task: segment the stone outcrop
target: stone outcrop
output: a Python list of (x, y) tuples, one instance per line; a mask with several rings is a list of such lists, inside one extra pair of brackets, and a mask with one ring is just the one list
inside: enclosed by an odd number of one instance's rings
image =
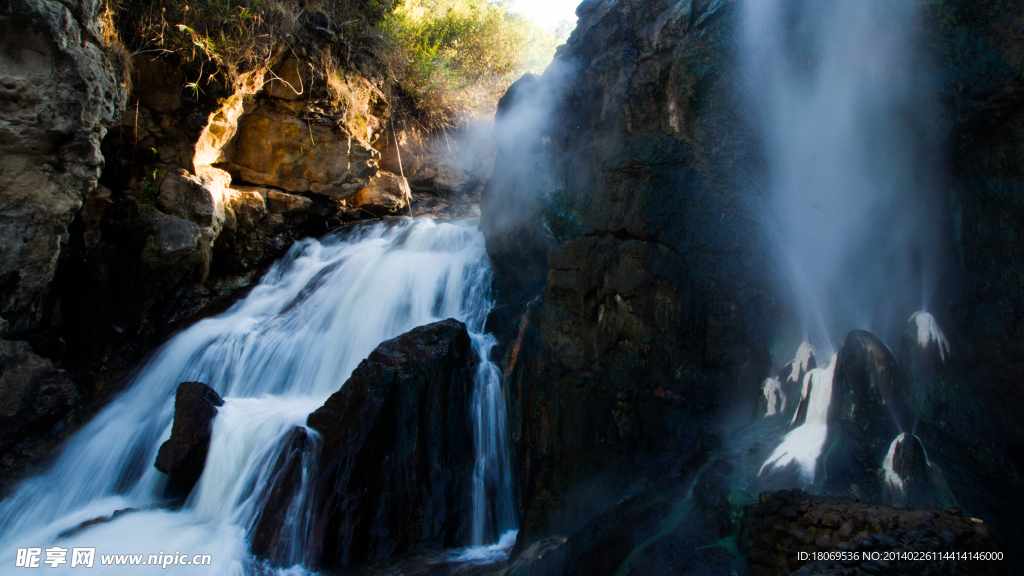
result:
[(311, 505), (314, 517), (308, 544), (324, 569), (387, 557), (417, 548), (455, 547), (469, 543), (474, 459), (471, 401), (476, 360), (465, 325), (451, 319), (420, 327), (380, 345), (357, 367), (348, 381), (308, 418), (308, 426), (320, 433), (322, 445), (313, 488), (315, 492)]
[(903, 430), (910, 430), (914, 422), (914, 415), (907, 404), (899, 378), (896, 360), (886, 346), (876, 337), (868, 332), (855, 330), (849, 333), (837, 356), (831, 388), (832, 393), (829, 405), (829, 438), (825, 442), (830, 448), (821, 458), (822, 476), (827, 476), (824, 489), (830, 494), (852, 494), (867, 501), (882, 502), (882, 483), (877, 480), (877, 471), (884, 459), (891, 442)]
[(225, 167), (236, 181), (257, 185), (276, 187), (291, 193), (315, 192), (341, 201), (364, 188), (377, 167), (375, 159), (380, 155), (363, 140), (346, 133), (337, 127), (302, 120), (299, 115), (303, 110), (302, 103), (278, 103), (272, 99), (241, 119), (234, 151)]
[(380, 170), (375, 176), (370, 179), (369, 185), (351, 198), (353, 205), (376, 216), (392, 215), (399, 214), (410, 205), (412, 198), (408, 181), (401, 176)]
[[(33, 348), (73, 374), (85, 403), (100, 400), (134, 362), (186, 320), (220, 310), (247, 287), (299, 237), (320, 234), (341, 223), (342, 204), (336, 198), (360, 192), (376, 172), (378, 153), (367, 143), (378, 137), (389, 106), (372, 84), (353, 70), (344, 81), (330, 82), (333, 73), (311, 67), (307, 58), (278, 50), (267, 67), (249, 70), (228, 83), (226, 74), (203, 75), (194, 90), (185, 88), (186, 78), (199, 77), (200, 67), (214, 64), (141, 54), (131, 59), (133, 87), (131, 104), (104, 121), (112, 125), (101, 149), (104, 166), (99, 187), (87, 192), (75, 219), (65, 218), (59, 258), (47, 265), (58, 269), (46, 299), (38, 301), (32, 326), (12, 322), (13, 335), (31, 340)], [(269, 177), (246, 178), (233, 168), (235, 159)], [(54, 259), (63, 227), (53, 237)], [(288, 184), (298, 177), (306, 180), (302, 187)], [(296, 86), (298, 95), (288, 92), (286, 84)]]
[(205, 384), (198, 382), (184, 382), (179, 385), (176, 392), (171, 437), (160, 446), (154, 467), (170, 476), (165, 492), (168, 497), (177, 498), (187, 497), (199, 479), (204, 469), (212, 435), (213, 420), (218, 413), (217, 408), (223, 406), (224, 402), (217, 392)]
[(798, 490), (761, 493), (758, 502), (744, 508), (738, 546), (747, 559), (752, 576), (830, 574), (912, 574), (916, 575), (947, 574), (1006, 574), (1007, 567), (1003, 561), (949, 558), (938, 561), (896, 561), (864, 558), (808, 562), (799, 556), (799, 552), (878, 553), (1002, 552), (1001, 540), (994, 529), (977, 519), (965, 518), (958, 507), (948, 507), (942, 512), (930, 510), (909, 510), (904, 504), (892, 507), (867, 504), (854, 499), (811, 495)]
[(94, 188), (104, 162), (99, 146), (107, 127), (123, 112), (126, 96), (122, 74), (105, 51), (101, 15), (106, 5), (98, 0), (85, 0), (68, 4), (47, 0), (14, 0), (0, 9), (0, 37), (4, 46), (0, 53), (0, 113), (0, 228), (0, 310), (16, 331), (26, 330), (39, 321), (44, 296), (55, 272), (63, 234), (82, 204), (85, 194)]

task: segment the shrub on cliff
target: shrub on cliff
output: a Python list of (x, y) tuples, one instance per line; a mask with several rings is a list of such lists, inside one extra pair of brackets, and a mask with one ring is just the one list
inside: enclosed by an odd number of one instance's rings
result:
[(307, 55), (335, 67), (341, 75), (361, 62), (373, 61), (374, 71), (363, 75), (377, 76), (381, 87), (393, 94), (398, 115), (429, 130), (441, 129), (473, 115), (492, 113), (498, 98), (517, 76), (526, 70), (540, 71), (552, 58), (555, 46), (567, 36), (549, 31), (510, 11), (507, 0), (334, 0), (108, 0), (117, 29), (131, 53), (170, 54), (196, 65), (188, 86), (196, 90), (213, 75), (223, 74), (229, 84), (237, 75), (267, 62), (275, 49), (301, 47)]
[[(551, 60), (557, 40), (554, 34), (539, 27), (519, 14), (512, 13), (506, 0), (409, 0), (389, 18), (389, 33), (395, 40), (403, 58), (397, 77), (400, 86), (412, 105), (409, 112), (428, 128), (442, 127), (465, 116), (492, 113), (497, 101), (514, 79), (523, 73), (528, 65), (544, 67)], [(530, 47), (551, 48), (545, 62), (543, 54)]]

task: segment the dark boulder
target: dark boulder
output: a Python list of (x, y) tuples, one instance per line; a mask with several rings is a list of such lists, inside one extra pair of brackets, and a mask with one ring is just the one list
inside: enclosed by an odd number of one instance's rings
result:
[(882, 484), (875, 473), (881, 466), (892, 440), (903, 431), (913, 429), (914, 419), (898, 377), (896, 360), (885, 345), (869, 332), (854, 330), (848, 334), (845, 343), (836, 357), (828, 416), (829, 432), (821, 465), (827, 475), (822, 489), (828, 494), (854, 494), (865, 500), (882, 501)]
[(904, 390), (899, 380), (896, 360), (885, 344), (871, 333), (855, 329), (847, 335), (844, 346), (839, 351), (833, 379), (832, 402), (830, 406), (830, 421), (841, 420), (869, 424), (895, 419), (900, 430), (910, 430), (913, 424), (913, 415), (906, 401)]
[(214, 417), (218, 414), (217, 407), (223, 406), (224, 402), (217, 392), (207, 385), (199, 382), (184, 382), (178, 386), (175, 398), (175, 406), (171, 437), (160, 447), (155, 464), (156, 468), (170, 476), (165, 492), (165, 497), (176, 498), (184, 498), (190, 493), (202, 474), (210, 444)]
[(943, 507), (947, 501), (954, 501), (948, 494), (948, 490), (941, 472), (936, 465), (929, 462), (924, 446), (919, 438), (908, 433), (898, 435), (891, 445), (882, 466), (885, 476), (884, 494), (886, 502), (891, 504), (902, 503), (914, 508), (929, 508)]
[(417, 548), (441, 548), (468, 544), (471, 529), (472, 477), (475, 460), (471, 401), (477, 360), (465, 324), (451, 319), (421, 327), (381, 344), (357, 367), (348, 381), (308, 418), (307, 425), (321, 435), (322, 449), (313, 484), (312, 508), (314, 516), (308, 544), (323, 568), (342, 566), (389, 556)]
[(912, 435), (902, 435), (895, 443), (893, 451), (892, 469), (903, 481), (918, 480), (927, 478), (927, 458), (923, 447), (919, 439)]

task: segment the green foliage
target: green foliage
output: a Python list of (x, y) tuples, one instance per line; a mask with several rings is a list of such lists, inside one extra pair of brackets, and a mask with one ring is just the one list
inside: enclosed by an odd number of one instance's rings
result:
[(558, 46), (564, 44), (572, 30), (572, 25), (567, 21), (562, 21), (560, 25), (553, 30), (543, 28), (531, 23), (530, 31), (527, 42), (526, 56), (521, 68), (522, 72), (531, 72), (535, 74), (542, 74), (552, 60)]
[(443, 128), (468, 116), (493, 113), (497, 101), (511, 83), (525, 71), (542, 71), (551, 60), (556, 46), (565, 40), (554, 32), (545, 30), (518, 14), (511, 12), (507, 0), (410, 0), (389, 19), (387, 29), (404, 56), (404, 66), (396, 74), (400, 87), (412, 102), (412, 116), (428, 129)]
[[(156, 198), (159, 193), (159, 184), (163, 179), (165, 175), (164, 171), (160, 168), (151, 164), (146, 166), (140, 183), (141, 197), (139, 204), (140, 210), (144, 212), (153, 212), (157, 211), (156, 204)], [(153, 150), (154, 156), (157, 151)]]

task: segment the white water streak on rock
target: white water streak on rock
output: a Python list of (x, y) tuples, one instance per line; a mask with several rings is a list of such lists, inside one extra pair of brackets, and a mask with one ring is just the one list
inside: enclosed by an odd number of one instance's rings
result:
[(816, 464), (827, 436), (827, 418), (831, 397), (834, 372), (838, 355), (833, 355), (828, 365), (822, 368), (816, 368), (807, 373), (804, 380), (803, 395), (807, 400), (807, 411), (804, 423), (786, 435), (781, 443), (760, 469), (759, 474), (794, 463), (799, 467), (802, 480), (809, 484), (813, 482)]
[(942, 361), (945, 362), (946, 357), (949, 353), (950, 347), (948, 342), (942, 331), (939, 327), (934, 317), (929, 312), (918, 311), (909, 319), (917, 324), (917, 339), (918, 343), (921, 348), (927, 348), (931, 343), (935, 343), (938, 348)]
[(767, 407), (765, 417), (771, 416), (785, 411), (787, 398), (778, 380), (774, 378), (767, 378), (762, 385), (762, 390), (767, 402)]

